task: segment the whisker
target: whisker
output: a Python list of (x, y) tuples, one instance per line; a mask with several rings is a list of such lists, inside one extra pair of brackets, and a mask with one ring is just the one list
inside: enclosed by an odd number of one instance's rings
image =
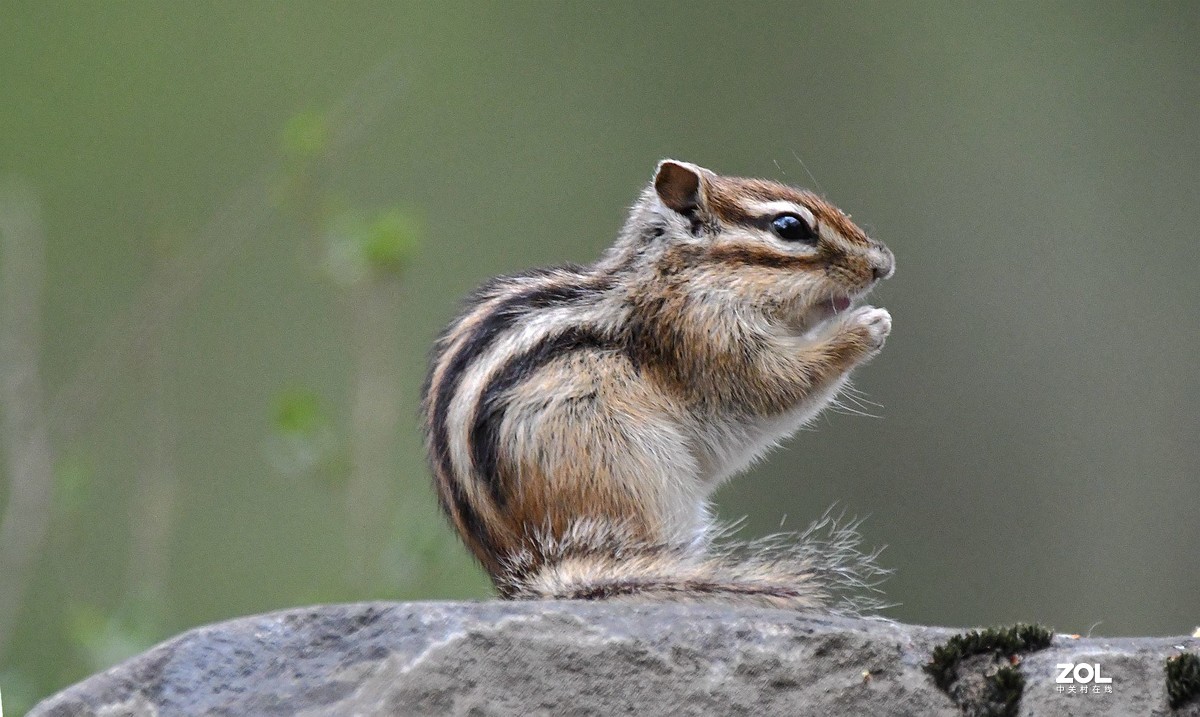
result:
[(793, 156), (799, 163), (812, 181), (815, 187), (823, 196), (826, 192), (801, 158), (795, 150), (796, 149), (790, 149)]

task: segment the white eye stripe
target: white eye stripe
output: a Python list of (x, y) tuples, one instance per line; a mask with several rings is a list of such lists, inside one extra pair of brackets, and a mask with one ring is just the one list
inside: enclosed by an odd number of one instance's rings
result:
[(772, 201), (752, 201), (746, 202), (745, 207), (749, 213), (758, 216), (773, 216), (783, 214), (793, 214), (801, 218), (808, 223), (809, 227), (816, 228), (817, 224), (813, 213), (807, 208), (793, 202), (782, 200)]

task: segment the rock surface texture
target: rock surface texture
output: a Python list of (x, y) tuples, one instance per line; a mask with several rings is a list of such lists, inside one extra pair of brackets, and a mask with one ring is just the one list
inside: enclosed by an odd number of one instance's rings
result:
[[(375, 603), (311, 607), (245, 618), (192, 630), (104, 673), (92, 677), (39, 704), (30, 714), (36, 717), (218, 715), (955, 715), (967, 714), (1096, 715), (1200, 714), (1200, 705), (1193, 699), (1172, 712), (1167, 703), (1164, 660), (1184, 652), (1200, 652), (1200, 638), (1082, 639), (1055, 635), (1050, 647), (1026, 653), (977, 655), (957, 663), (964, 685), (984, 684), (1004, 667), (1007, 696), (1019, 698), (1008, 705), (987, 701), (987, 689), (939, 689), (926, 669), (934, 649), (962, 631), (778, 611), (684, 604), (491, 602), (487, 603)], [(1112, 693), (1082, 694), (1056, 685), (1056, 663), (1099, 663), (1102, 677), (1111, 677)]]

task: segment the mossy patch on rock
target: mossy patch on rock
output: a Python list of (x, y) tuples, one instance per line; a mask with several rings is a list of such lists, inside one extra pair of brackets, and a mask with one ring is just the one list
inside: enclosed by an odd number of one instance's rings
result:
[(1006, 717), (1016, 714), (1024, 688), (1025, 678), (1017, 668), (1021, 654), (1050, 647), (1054, 631), (1039, 625), (1018, 624), (1013, 626), (972, 631), (956, 635), (934, 649), (925, 669), (932, 677), (936, 685), (950, 696), (966, 715), (984, 717)]
[(1200, 654), (1194, 653), (1183, 653), (1167, 659), (1165, 664), (1166, 682), (1169, 706), (1173, 709), (1178, 709), (1191, 702), (1200, 702)]

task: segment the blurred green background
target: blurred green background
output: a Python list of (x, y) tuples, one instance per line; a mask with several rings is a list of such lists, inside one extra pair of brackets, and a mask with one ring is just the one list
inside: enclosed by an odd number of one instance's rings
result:
[(957, 626), (1037, 619), (1069, 632), (1178, 635), (1200, 624), (1200, 370), (1200, 5), (800, 3), (92, 3), (26, 1), (0, 5), (0, 261), (4, 261), (4, 439), (0, 452), (0, 684), (9, 712), (191, 625), (326, 600), (487, 598), (490, 589), (436, 512), (415, 417), (427, 348), (464, 293), (493, 274), (598, 256), (660, 157), (684, 158), (725, 173), (764, 176), (819, 189), (895, 250), (899, 272), (875, 294), (896, 322), (885, 353), (856, 377), (875, 418), (832, 412), (717, 496), (722, 516), (748, 516), (747, 536), (803, 526), (833, 503), (868, 520), (862, 530), (896, 574), (886, 585), (894, 619)]

